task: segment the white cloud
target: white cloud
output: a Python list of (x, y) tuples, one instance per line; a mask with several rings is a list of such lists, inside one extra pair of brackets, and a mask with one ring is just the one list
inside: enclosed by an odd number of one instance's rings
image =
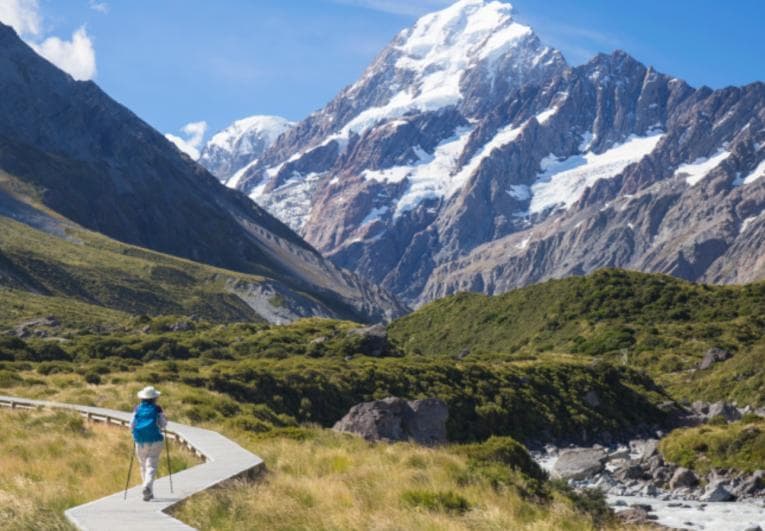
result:
[(37, 0), (0, 0), (0, 19), (4, 24), (12, 26), (19, 35), (39, 35), (41, 24)]
[[(78, 80), (85, 80), (92, 79), (96, 72), (96, 59), (93, 43), (84, 26), (76, 30), (69, 41), (54, 36), (44, 37), (42, 30), (42, 18), (37, 0), (0, 0), (0, 21), (13, 27), (20, 36), (40, 55)], [(91, 1), (91, 8), (94, 4), (105, 7), (106, 3)]]
[(200, 159), (200, 151), (208, 125), (206, 121), (190, 122), (184, 126), (180, 130), (186, 135), (186, 139), (172, 134), (165, 134), (166, 138), (178, 147), (181, 151), (185, 153), (194, 160)]
[(108, 13), (109, 6), (106, 2), (102, 2), (95, 0), (89, 0), (89, 7), (93, 10), (104, 14)]
[(61, 69), (70, 74), (76, 80), (88, 80), (93, 78), (96, 72), (96, 64), (95, 51), (92, 42), (84, 26), (74, 32), (70, 41), (66, 41), (54, 36), (46, 39), (40, 44), (29, 42), (30, 46), (39, 54)]
[(438, 10), (452, 4), (455, 0), (333, 0), (338, 3), (401, 15), (419, 16), (429, 12)]

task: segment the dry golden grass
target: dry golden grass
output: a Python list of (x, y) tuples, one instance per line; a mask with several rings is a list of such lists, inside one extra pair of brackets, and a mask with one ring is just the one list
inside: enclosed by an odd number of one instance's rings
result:
[[(193, 497), (176, 511), (176, 517), (202, 530), (238, 530), (257, 529), (292, 530), (587, 530), (595, 528), (590, 518), (576, 511), (569, 500), (557, 494), (546, 504), (521, 497), (515, 488), (494, 488), (487, 479), (465, 479), (470, 467), (466, 456), (452, 448), (429, 449), (407, 444), (368, 444), (364, 440), (320, 429), (303, 429), (260, 436), (234, 428), (229, 423), (195, 422), (186, 415), (195, 400), (215, 400), (217, 393), (164, 382), (162, 404), (171, 420), (203, 425), (226, 435), (263, 458), (268, 470), (255, 482), (238, 481)], [(27, 522), (41, 523), (32, 529), (66, 529), (61, 513), (65, 508), (122, 489), (129, 451), (129, 440), (121, 430), (98, 426), (87, 427), (91, 434), (75, 437), (77, 452), (50, 450), (68, 447), (66, 422), (59, 421), (48, 429), (22, 435), (35, 441), (27, 444), (4, 437), (0, 438), (0, 455), (9, 455), (9, 445), (40, 446), (48, 464), (56, 461), (63, 472), (51, 473), (48, 465), (31, 474), (40, 485), (31, 482), (23, 466), (10, 471), (0, 470), (0, 520), (12, 508), (22, 524), (12, 529), (29, 529)], [(3, 390), (8, 394), (129, 410), (142, 383), (131, 383), (129, 375), (118, 374), (118, 381), (96, 386), (85, 384), (78, 375), (53, 375), (44, 377), (45, 384)], [(414, 492), (428, 494), (451, 493), (465, 499), (469, 509), (427, 508), (407, 500), (407, 493)], [(0, 411), (0, 427), (26, 432), (20, 417), (15, 417), (16, 427), (9, 421), (11, 414)], [(88, 474), (87, 482), (77, 485), (80, 474)], [(46, 443), (47, 438), (64, 442)], [(114, 463), (114, 456), (126, 456)]]
[[(278, 437), (251, 440), (244, 444), (263, 456), (268, 470), (260, 481), (254, 484), (242, 482), (196, 496), (179, 509), (176, 516), (195, 527), (213, 530), (269, 529), (280, 530), (454, 530), (480, 529), (578, 530), (593, 529), (592, 523), (560, 498), (546, 504), (538, 504), (522, 498), (512, 488), (496, 489), (486, 481), (464, 482), (468, 467), (466, 458), (446, 448), (428, 449), (409, 444), (369, 444), (359, 439), (323, 430), (312, 430), (304, 441)], [(467, 510), (429, 509), (408, 504), (405, 493), (412, 491), (434, 493), (452, 492), (465, 498), (471, 507)]]
[[(0, 527), (4, 530), (46, 530), (72, 529), (63, 514), (66, 509), (118, 491), (124, 488), (132, 445), (129, 433), (121, 428), (85, 422), (77, 413), (57, 411), (11, 411), (3, 408), (0, 412)], [(173, 470), (179, 470), (198, 462), (195, 457), (176, 446), (171, 450)], [(135, 484), (140, 480), (135, 463), (131, 483)]]

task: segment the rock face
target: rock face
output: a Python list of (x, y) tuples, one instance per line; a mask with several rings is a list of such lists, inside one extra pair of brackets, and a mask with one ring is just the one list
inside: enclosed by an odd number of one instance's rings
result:
[(436, 398), (408, 401), (393, 396), (382, 400), (362, 403), (352, 407), (348, 414), (335, 424), (333, 430), (356, 434), (370, 441), (410, 441), (425, 445), (435, 445), (447, 442), (446, 423), (448, 416), (448, 408), (444, 402)]
[(244, 191), (340, 265), (349, 268), (415, 304), (463, 290), (497, 293), (550, 278), (584, 273), (603, 267), (621, 267), (711, 282), (745, 282), (765, 277), (765, 86), (761, 83), (715, 90), (699, 88), (645, 66), (623, 52), (601, 55), (578, 67), (568, 66), (560, 53), (541, 43), (531, 29), (514, 21), (509, 4), (484, 0), (460, 0), (441, 12), (430, 14), (399, 34), (368, 68), (362, 77), (323, 108), (292, 128), (229, 185)]
[(590, 477), (604, 469), (604, 464), (607, 458), (607, 454), (605, 450), (601, 449), (590, 449), (585, 448), (581, 449), (566, 450), (561, 453), (552, 470), (552, 475), (558, 478), (565, 479), (580, 480)]
[[(220, 267), (273, 279), (284, 291), (305, 294), (322, 309), (318, 313), (376, 322), (404, 312), (405, 308), (384, 291), (333, 264), (281, 222), (241, 194), (222, 186), (219, 181), (182, 153), (162, 135), (100, 90), (94, 82), (78, 82), (38, 55), (18, 37), (10, 27), (0, 24), (0, 151), (0, 169), (38, 191), (45, 206), (76, 223), (120, 241)], [(21, 221), (37, 227), (34, 216), (25, 216)], [(8, 202), (0, 198), (0, 216)]]
[(731, 354), (727, 351), (719, 348), (714, 347), (709, 349), (705, 354), (702, 360), (699, 365), (699, 370), (705, 370), (711, 367), (713, 364), (724, 361), (730, 358)]

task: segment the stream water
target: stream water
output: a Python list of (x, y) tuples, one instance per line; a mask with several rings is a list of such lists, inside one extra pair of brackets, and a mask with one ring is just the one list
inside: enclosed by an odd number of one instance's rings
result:
[[(665, 494), (654, 496), (622, 496), (608, 495), (607, 500), (616, 512), (627, 509), (634, 504), (650, 505), (652, 509), (651, 514), (658, 518), (653, 521), (671, 528), (710, 531), (743, 531), (760, 526), (765, 530), (765, 500), (736, 502), (709, 502), (689, 501), (672, 499), (668, 500), (662, 499)], [(535, 458), (542, 468), (551, 473), (558, 455), (534, 454)]]

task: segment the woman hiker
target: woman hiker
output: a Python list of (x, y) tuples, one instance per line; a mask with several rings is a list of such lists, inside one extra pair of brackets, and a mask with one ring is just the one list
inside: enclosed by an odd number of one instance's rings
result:
[(130, 426), (135, 443), (136, 456), (140, 464), (141, 474), (143, 482), (143, 501), (150, 501), (153, 497), (153, 485), (158, 469), (159, 461), (163, 447), (164, 438), (162, 432), (166, 425), (167, 421), (161, 408), (156, 402), (161, 393), (152, 386), (148, 386), (136, 394), (141, 401), (135, 408)]

